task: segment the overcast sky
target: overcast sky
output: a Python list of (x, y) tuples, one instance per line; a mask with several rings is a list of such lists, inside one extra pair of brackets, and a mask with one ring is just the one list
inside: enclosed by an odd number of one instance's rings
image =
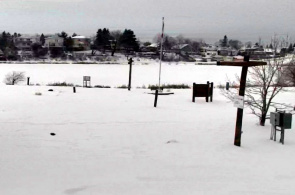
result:
[(41, 33), (57, 33), (65, 30), (69, 35), (75, 32), (82, 35), (91, 35), (95, 34), (98, 28), (108, 28), (111, 30), (123, 30), (126, 28), (134, 30), (135, 34), (142, 40), (152, 39), (155, 35), (161, 31), (161, 18), (165, 16), (165, 33), (172, 35), (183, 34), (181, 35), (197, 38), (202, 38), (209, 42), (220, 39), (225, 35), (230, 39), (239, 39), (243, 41), (258, 41), (258, 37), (261, 36), (264, 42), (268, 42), (273, 34), (276, 33), (280, 36), (287, 34), (295, 41), (295, 0), (289, 0), (195, 0), (0, 0), (0, 31), (17, 32), (22, 34)]

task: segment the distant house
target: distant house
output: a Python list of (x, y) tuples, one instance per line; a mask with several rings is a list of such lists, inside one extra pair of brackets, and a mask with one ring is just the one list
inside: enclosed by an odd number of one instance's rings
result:
[(140, 49), (142, 52), (157, 52), (158, 48), (158, 44), (157, 43), (153, 43), (147, 46), (141, 46)]
[(192, 47), (188, 44), (180, 44), (176, 45), (171, 48), (172, 50), (173, 51), (178, 54), (184, 55), (188, 55), (192, 53), (193, 53)]
[(45, 42), (44, 47), (50, 48), (55, 47), (63, 47), (64, 40), (63, 38), (58, 36), (59, 35), (55, 35), (45, 38)]
[(73, 46), (74, 50), (89, 50), (91, 46), (91, 42), (90, 38), (88, 38), (84, 36), (74, 36), (73, 38), (72, 36), (73, 42)]
[(223, 56), (234, 56), (238, 54), (238, 50), (233, 49), (229, 48), (221, 47), (223, 48), (219, 48), (218, 51), (218, 55)]
[(14, 40), (14, 44), (17, 48), (18, 50), (25, 51), (31, 51), (31, 48), (32, 44), (39, 42), (40, 38), (40, 36), (21, 36), (19, 37), (15, 37)]

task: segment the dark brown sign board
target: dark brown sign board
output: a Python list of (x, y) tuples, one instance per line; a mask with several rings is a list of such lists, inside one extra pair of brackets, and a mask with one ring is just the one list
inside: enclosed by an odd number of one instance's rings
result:
[(90, 81), (91, 77), (89, 76), (83, 76), (83, 81)]
[[(241, 77), (240, 79), (240, 83), (239, 96), (244, 96), (245, 92), (246, 82), (248, 67), (257, 66), (261, 66), (266, 65), (268, 64), (266, 62), (256, 61), (243, 60), (245, 61), (221, 61), (217, 62), (217, 65), (220, 66), (231, 66), (242, 67)], [(234, 145), (239, 146), (241, 146), (241, 139), (242, 129), (243, 109), (238, 107), (237, 112), (236, 127), (235, 132), (235, 136)]]

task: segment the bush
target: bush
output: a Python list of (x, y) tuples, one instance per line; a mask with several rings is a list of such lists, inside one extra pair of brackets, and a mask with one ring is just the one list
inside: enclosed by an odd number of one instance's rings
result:
[(117, 86), (117, 88), (125, 89), (129, 87), (125, 85), (120, 85), (122, 86)]
[(71, 83), (61, 82), (56, 82), (54, 83), (50, 83), (46, 85), (49, 86), (70, 86), (71, 87), (75, 85)]
[(109, 86), (99, 85), (95, 85), (94, 88), (112, 88)]
[[(190, 87), (186, 84), (164, 84), (163, 86), (162, 84), (160, 88), (163, 89), (189, 89)], [(158, 89), (158, 86), (156, 85), (150, 85), (149, 84), (148, 89), (154, 90)]]
[(7, 85), (13, 85), (25, 80), (25, 74), (24, 72), (14, 71), (10, 73), (8, 73), (5, 77), (5, 78), (3, 82)]
[(40, 96), (43, 94), (40, 92), (36, 92), (35, 95)]

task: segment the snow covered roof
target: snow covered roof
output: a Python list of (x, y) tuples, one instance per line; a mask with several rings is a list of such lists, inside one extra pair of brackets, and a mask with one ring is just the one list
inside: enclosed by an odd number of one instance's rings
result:
[(173, 45), (172, 49), (182, 49), (187, 46), (189, 45), (187, 44), (179, 44), (174, 46)]
[(62, 39), (64, 38), (57, 36), (59, 35), (51, 35), (51, 36), (44, 38), (47, 39)]
[(157, 43), (153, 43), (148, 46), (149, 47), (155, 47), (155, 48), (159, 45)]
[(86, 37), (85, 36), (81, 36), (80, 35), (72, 37), (72, 39), (86, 39)]

